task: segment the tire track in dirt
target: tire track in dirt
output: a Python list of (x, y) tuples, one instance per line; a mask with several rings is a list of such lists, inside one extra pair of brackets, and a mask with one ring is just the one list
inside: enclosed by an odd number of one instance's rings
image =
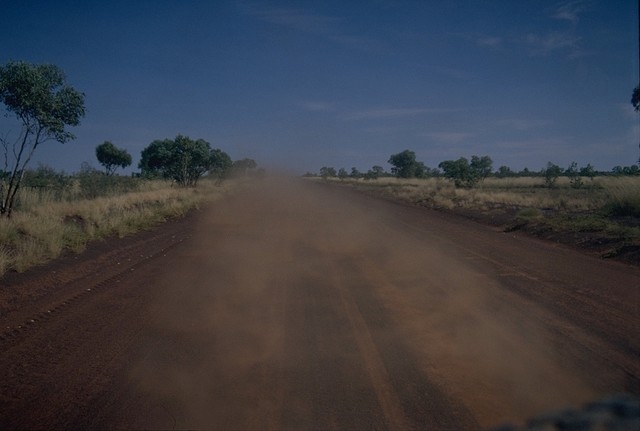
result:
[(337, 276), (334, 268), (330, 282), (337, 287), (342, 304), (349, 319), (354, 337), (363, 360), (363, 367), (366, 369), (390, 430), (397, 430), (410, 429), (409, 422), (406, 417), (400, 399), (393, 386), (387, 369), (368, 329), (367, 324), (359, 310), (358, 305), (342, 284), (341, 280)]
[(0, 349), (3, 343), (16, 343), (27, 330), (36, 328), (37, 323), (66, 310), (76, 302), (100, 289), (108, 288), (121, 282), (128, 273), (146, 265), (148, 260), (164, 255), (172, 248), (181, 243), (191, 235), (187, 228), (172, 221), (178, 229), (165, 232), (157, 231), (143, 232), (135, 236), (118, 241), (118, 247), (108, 246), (112, 249), (103, 252), (102, 244), (94, 244), (89, 251), (82, 255), (71, 255), (40, 267), (27, 274), (11, 274), (0, 280)]

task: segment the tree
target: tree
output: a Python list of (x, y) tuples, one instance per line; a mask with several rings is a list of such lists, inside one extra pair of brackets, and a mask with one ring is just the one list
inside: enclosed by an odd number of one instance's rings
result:
[[(636, 112), (640, 112), (640, 85), (638, 85), (638, 86), (634, 88), (632, 95), (631, 102)], [(640, 159), (639, 157), (638, 163), (640, 163)]]
[[(173, 140), (167, 139), (154, 141), (142, 151), (139, 167), (144, 177), (158, 177), (175, 180), (177, 184), (184, 186), (195, 186), (200, 177), (210, 170), (215, 169), (216, 173), (225, 172), (231, 164), (230, 158), (219, 150), (212, 150), (209, 143), (201, 139), (193, 140), (185, 136), (179, 135)], [(228, 161), (228, 167), (224, 167)]]
[(461, 157), (459, 159), (444, 161), (439, 164), (439, 168), (442, 169), (444, 177), (453, 181), (456, 187), (471, 187), (475, 184), (475, 180), (472, 174), (468, 159)]
[(361, 172), (355, 167), (351, 167), (351, 172), (349, 176), (354, 179), (358, 179), (362, 177), (363, 176)]
[(99, 162), (105, 169), (107, 175), (113, 175), (118, 167), (124, 168), (132, 164), (132, 160), (131, 156), (126, 149), (120, 149), (108, 141), (106, 141), (96, 147), (96, 156)]
[(481, 182), (485, 179), (491, 174), (492, 170), (492, 159), (488, 156), (477, 156), (473, 155), (471, 159), (470, 167), (476, 182)]
[(385, 173), (384, 168), (378, 165), (374, 165), (371, 169), (371, 171), (375, 176), (375, 178), (378, 178), (385, 175)]
[(405, 150), (399, 153), (391, 155), (387, 162), (393, 166), (391, 172), (398, 177), (403, 178), (410, 178), (423, 175), (425, 166), (416, 160), (416, 155), (413, 151)]
[(26, 169), (38, 146), (51, 140), (63, 143), (73, 140), (75, 136), (66, 130), (66, 126), (77, 126), (85, 113), (84, 94), (66, 84), (66, 78), (62, 70), (54, 65), (35, 65), (24, 62), (10, 62), (0, 68), (0, 100), (5, 106), (7, 111), (14, 114), (20, 123), (21, 132), (14, 142), (10, 143), (6, 136), (0, 139), (4, 157), (4, 171), (8, 173), (0, 182), (0, 214), (10, 216), (13, 209), (16, 195), (20, 187)]
[(22, 183), (23, 187), (41, 188), (45, 188), (49, 190), (62, 190), (71, 185), (72, 179), (63, 171), (57, 171), (46, 165), (39, 163), (36, 169), (32, 169), (30, 168), (26, 169)]
[(597, 173), (594, 167), (590, 164), (586, 164), (588, 165), (580, 169), (580, 175), (583, 176), (590, 178), (592, 182)]
[(141, 151), (141, 158), (138, 166), (141, 171), (141, 176), (148, 178), (171, 178), (171, 174), (169, 166), (172, 162), (172, 155), (174, 143), (172, 140), (167, 139), (163, 140), (155, 140)]
[(518, 173), (518, 176), (523, 177), (537, 176), (537, 173), (532, 172), (527, 168), (529, 167), (525, 167), (523, 170)]
[(583, 187), (583, 182), (579, 168), (577, 162), (573, 161), (565, 171), (566, 176), (569, 178), (570, 184), (572, 187), (577, 189)]
[(320, 176), (324, 179), (326, 179), (330, 177), (336, 177), (337, 175), (335, 168), (331, 167), (325, 167), (327, 166), (320, 168)]
[(337, 175), (340, 180), (342, 180), (346, 179), (349, 175), (345, 168), (340, 168), (338, 171)]
[(257, 167), (257, 163), (253, 159), (245, 158), (233, 162), (232, 166), (233, 170), (236, 175), (245, 176), (247, 175), (248, 171), (255, 169)]
[(470, 163), (464, 156), (456, 160), (443, 161), (438, 165), (443, 171), (445, 178), (453, 180), (456, 187), (473, 187), (479, 182), (483, 181), (492, 171), (492, 159), (488, 156), (481, 157), (473, 155)]
[(562, 174), (563, 170), (558, 166), (548, 161), (547, 168), (543, 170), (543, 174), (545, 178), (545, 184), (550, 188), (554, 187), (558, 177)]
[(640, 168), (638, 165), (624, 166), (618, 166), (620, 165), (616, 166), (612, 169), (612, 173), (617, 176), (623, 176), (621, 175), (630, 176), (640, 175)]
[(507, 166), (502, 165), (504, 166), (500, 166), (498, 170), (495, 174), (496, 177), (501, 178), (513, 177), (516, 174)]
[(384, 169), (383, 167), (376, 165), (369, 170), (366, 174), (365, 172), (364, 179), (367, 180), (377, 179), (379, 178), (385, 174)]
[(422, 162), (416, 162), (414, 173), (415, 178), (426, 178), (431, 170)]
[(209, 169), (209, 176), (216, 178), (219, 182), (223, 180), (227, 174), (231, 169), (233, 165), (232, 160), (228, 154), (223, 151), (219, 149), (213, 149), (210, 154), (211, 158), (211, 163)]

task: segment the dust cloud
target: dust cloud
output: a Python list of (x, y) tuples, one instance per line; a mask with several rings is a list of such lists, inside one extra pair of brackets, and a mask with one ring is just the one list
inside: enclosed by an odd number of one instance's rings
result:
[(557, 318), (505, 289), (500, 278), (451, 245), (450, 225), (428, 224), (419, 232), (408, 228), (403, 208), (344, 190), (300, 180), (272, 178), (250, 186), (211, 207), (200, 217), (194, 238), (171, 252), (174, 265), (152, 282), (158, 285), (155, 324), (147, 330), (130, 378), (133, 390), (148, 401), (144, 426), (233, 429), (330, 428), (370, 427), (379, 421), (383, 428), (394, 428), (394, 420), (383, 406), (400, 406), (407, 423), (421, 424), (431, 412), (414, 410), (407, 391), (418, 381), (429, 381), (447, 402), (461, 404), (482, 427), (589, 400), (597, 391), (579, 374), (554, 337), (551, 323)]

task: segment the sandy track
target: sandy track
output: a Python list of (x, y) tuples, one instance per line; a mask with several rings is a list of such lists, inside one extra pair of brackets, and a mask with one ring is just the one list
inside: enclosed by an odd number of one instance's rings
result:
[(67, 258), (33, 273), (4, 279), (0, 297), (0, 428), (392, 429), (474, 429), (525, 418), (545, 410), (574, 405), (611, 393), (640, 391), (640, 312), (640, 271), (636, 268), (596, 259), (559, 246), (511, 234), (432, 211), (377, 200), (348, 190), (317, 184), (274, 180), (247, 190), (189, 218), (134, 237), (95, 246), (82, 256)]

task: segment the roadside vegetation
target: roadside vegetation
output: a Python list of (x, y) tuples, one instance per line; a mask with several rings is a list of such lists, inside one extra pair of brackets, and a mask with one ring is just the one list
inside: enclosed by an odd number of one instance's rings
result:
[(309, 173), (304, 176), (356, 188), (371, 194), (439, 210), (452, 212), (500, 227), (507, 232), (520, 230), (536, 236), (589, 249), (605, 257), (616, 257), (631, 263), (640, 264), (640, 169), (638, 165), (618, 166), (607, 172), (598, 172), (590, 165), (579, 167), (575, 162), (564, 168), (550, 162), (540, 171), (524, 170), (518, 173), (503, 165), (494, 171), (490, 156), (472, 156), (470, 161), (465, 158), (441, 162), (438, 169), (432, 169), (417, 161), (413, 152), (407, 150), (390, 157), (391, 172), (385, 172), (381, 166), (375, 166), (364, 174), (353, 167), (350, 174), (344, 169), (322, 168), (319, 175)]
[(16, 120), (18, 133), (12, 136), (11, 131), (0, 131), (0, 276), (11, 270), (20, 272), (58, 256), (67, 251), (81, 252), (88, 242), (112, 236), (120, 237), (154, 226), (167, 219), (178, 217), (212, 199), (218, 198), (239, 184), (238, 180), (226, 181), (230, 176), (241, 177), (264, 175), (252, 159), (232, 160), (229, 155), (202, 139), (193, 140), (187, 136), (179, 135), (174, 139), (155, 140), (142, 150), (139, 165), (140, 172), (125, 176), (115, 175), (118, 168), (124, 169), (132, 164), (132, 158), (126, 148), (120, 148), (107, 140), (95, 147), (95, 156), (105, 171), (97, 171), (86, 161), (78, 173), (68, 175), (43, 165), (33, 170), (29, 165), (37, 149), (49, 142), (67, 143), (75, 139), (69, 128), (78, 126), (85, 113), (84, 94), (68, 84), (64, 72), (55, 65), (36, 65), (21, 61), (0, 65), (0, 103), (5, 106), (3, 114)]
[(18, 194), (14, 212), (10, 218), (0, 218), (0, 277), (9, 270), (21, 272), (68, 252), (81, 252), (89, 242), (110, 237), (122, 237), (157, 225), (169, 219), (183, 216), (187, 212), (223, 196), (239, 184), (233, 180), (220, 183), (214, 178), (203, 180), (198, 188), (177, 187), (174, 182), (160, 179), (150, 180), (128, 177), (108, 176), (101, 172), (89, 170), (69, 176), (45, 167), (41, 167), (33, 171), (29, 171)]

